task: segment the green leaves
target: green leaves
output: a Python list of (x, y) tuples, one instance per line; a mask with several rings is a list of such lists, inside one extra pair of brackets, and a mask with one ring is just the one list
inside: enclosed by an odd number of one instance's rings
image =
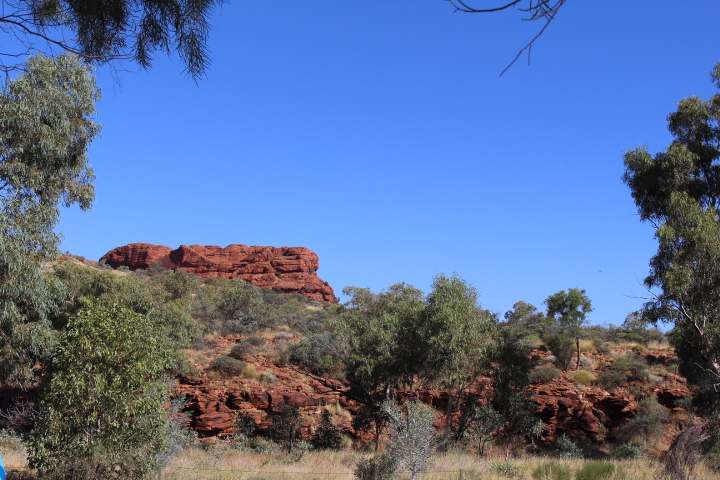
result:
[(92, 303), (78, 312), (61, 335), (40, 387), (43, 411), (37, 430), (32, 435), (30, 445), (30, 461), (34, 468), (52, 471), (62, 471), (69, 462), (101, 456), (106, 464), (130, 458), (143, 470), (150, 466), (156, 453), (162, 450), (167, 429), (163, 405), (167, 392), (163, 371), (170, 366), (171, 355), (147, 318), (124, 307), (112, 304)]
[[(662, 292), (644, 306), (643, 316), (648, 322), (669, 321), (676, 323), (670, 336), (681, 361), (680, 370), (692, 382), (710, 389), (720, 385), (720, 270), (720, 221), (718, 209), (720, 204), (720, 93), (707, 100), (692, 96), (679, 102), (677, 111), (668, 115), (669, 129), (675, 139), (667, 150), (652, 156), (643, 148), (625, 153), (625, 173), (622, 179), (630, 188), (642, 219), (655, 224), (659, 250), (650, 261), (650, 272), (644, 283), (648, 289), (659, 288)], [(710, 75), (714, 82), (720, 89), (720, 62)]]
[(33, 379), (32, 365), (41, 360), (42, 355), (52, 343), (53, 336), (47, 318), (63, 293), (61, 285), (43, 273), (43, 264), (56, 256), (59, 239), (54, 229), (59, 217), (59, 205), (79, 204), (81, 208), (88, 209), (94, 197), (93, 173), (87, 162), (87, 148), (99, 132), (99, 126), (94, 123), (95, 103), (100, 96), (90, 69), (74, 56), (66, 55), (50, 58), (39, 55), (29, 59), (27, 72), (5, 84), (0, 95), (0, 333), (0, 381), (28, 382)]

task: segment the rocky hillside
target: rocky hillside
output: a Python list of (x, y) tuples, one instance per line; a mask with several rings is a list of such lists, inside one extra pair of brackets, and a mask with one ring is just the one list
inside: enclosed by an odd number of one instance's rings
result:
[[(284, 404), (296, 405), (303, 412), (308, 422), (307, 429), (318, 420), (323, 406), (330, 406), (336, 414), (335, 421), (351, 436), (356, 435), (350, 426), (350, 419), (360, 407), (345, 394), (347, 388), (338, 380), (317, 378), (284, 361), (283, 350), (301, 338), (284, 333), (265, 337), (265, 343), (244, 359), (249, 368), (238, 375), (221, 375), (209, 366), (212, 360), (229, 352), (243, 337), (219, 338), (210, 340), (204, 351), (196, 351), (193, 359), (201, 374), (193, 378), (184, 377), (176, 388), (176, 393), (187, 395), (190, 400), (186, 410), (192, 414), (191, 426), (204, 438), (223, 437), (233, 433), (236, 414), (241, 413), (254, 419), (261, 429), (270, 424), (269, 415), (277, 413)], [(647, 363), (648, 376), (641, 381), (624, 381), (611, 385), (599, 386), (578, 375), (587, 384), (575, 379), (575, 371), (569, 370), (552, 379), (536, 379), (530, 387), (541, 418), (545, 424), (544, 439), (551, 441), (564, 433), (576, 438), (583, 438), (601, 447), (625, 423), (638, 413), (638, 400), (653, 394), (665, 408), (681, 415), (684, 411), (678, 401), (691, 394), (684, 379), (673, 372), (675, 359), (671, 350), (655, 350), (640, 353), (637, 357)], [(597, 378), (609, 370), (613, 360), (632, 352), (626, 347), (613, 347), (583, 353), (584, 371)], [(423, 390), (415, 393), (422, 400), (443, 412), (447, 404), (448, 393), (434, 390)], [(539, 366), (546, 365), (551, 358), (549, 353), (538, 349), (533, 354)], [(485, 386), (490, 383), (480, 381), (481, 388), (471, 393), (482, 402), (489, 394)]]
[(208, 278), (240, 278), (258, 287), (271, 289), (281, 293), (300, 294), (312, 300), (330, 303), (337, 302), (333, 289), (329, 284), (318, 277), (319, 258), (316, 253), (304, 247), (278, 247), (250, 246), (235, 244), (222, 248), (218, 246), (182, 245), (176, 250), (166, 246), (143, 243), (134, 243), (116, 248), (105, 254), (100, 260), (115, 268), (125, 266), (131, 270), (146, 269), (153, 263), (158, 262), (167, 269), (184, 269), (195, 274), (204, 280)]

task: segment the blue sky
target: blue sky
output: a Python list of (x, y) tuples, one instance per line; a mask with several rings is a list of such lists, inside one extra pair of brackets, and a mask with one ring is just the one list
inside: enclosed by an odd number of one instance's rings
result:
[(604, 2), (569, 1), (533, 49), (530, 67), (525, 56), (502, 77), (498, 75), (541, 25), (522, 21), (519, 11), (482, 16), (457, 13), (444, 0), (338, 2), (309, 0), (303, 2), (231, 1), (215, 12), (209, 45), (213, 62), (206, 78), (197, 84), (183, 76), (180, 60), (159, 56), (149, 72), (120, 73), (119, 82), (106, 67), (97, 71), (105, 98), (99, 103), (97, 121), (104, 125), (102, 136), (91, 147), (90, 158), (97, 175), (97, 199), (92, 211), (65, 210), (59, 228), (65, 235), (63, 249), (95, 260), (114, 247), (134, 242), (165, 244), (306, 246), (320, 255), (319, 275), (337, 290), (350, 285), (380, 290), (401, 280), (427, 291), (435, 274), (456, 272), (478, 288), (483, 306), (501, 314), (520, 299), (537, 305), (557, 291), (573, 287), (586, 289), (595, 309), (590, 322), (620, 324), (628, 313), (640, 307), (648, 261), (656, 249), (652, 227), (640, 223), (628, 190), (622, 183), (622, 152), (645, 144), (655, 153), (671, 142), (665, 119), (681, 99), (695, 94), (705, 98), (715, 93), (708, 74), (720, 55), (717, 27), (720, 5), (716, 0)]

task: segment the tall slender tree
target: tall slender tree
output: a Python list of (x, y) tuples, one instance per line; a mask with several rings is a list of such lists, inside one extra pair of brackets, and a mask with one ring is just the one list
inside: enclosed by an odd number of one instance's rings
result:
[(590, 299), (585, 295), (587, 291), (576, 288), (571, 288), (566, 291), (561, 291), (554, 294), (547, 298), (544, 302), (547, 306), (547, 316), (556, 320), (561, 332), (575, 339), (577, 350), (577, 360), (576, 369), (579, 370), (580, 356), (580, 338), (582, 334), (582, 328), (587, 322), (587, 314), (593, 311)]

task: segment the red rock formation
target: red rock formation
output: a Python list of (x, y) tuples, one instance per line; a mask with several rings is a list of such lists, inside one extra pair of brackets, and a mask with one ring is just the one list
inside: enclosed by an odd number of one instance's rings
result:
[(270, 247), (235, 244), (222, 248), (218, 246), (183, 245), (174, 250), (169, 247), (144, 243), (135, 243), (119, 247), (105, 254), (101, 259), (114, 268), (125, 265), (132, 270), (148, 268), (153, 262), (159, 262), (167, 269), (184, 269), (204, 279), (215, 277), (226, 278), (240, 278), (256, 286), (284, 293), (298, 293), (310, 299), (325, 302), (336, 302), (334, 290), (317, 276), (319, 261), (317, 254), (304, 247)]

